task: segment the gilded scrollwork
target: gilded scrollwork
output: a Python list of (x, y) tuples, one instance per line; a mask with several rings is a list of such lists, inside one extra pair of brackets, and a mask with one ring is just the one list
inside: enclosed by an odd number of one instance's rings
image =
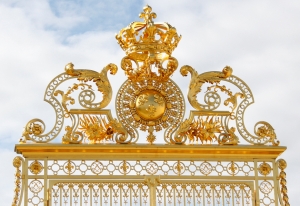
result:
[[(191, 75), (187, 99), (191, 105), (199, 114), (190, 117), (184, 121), (185, 103), (181, 90), (170, 78), (177, 68), (179, 64), (176, 58), (172, 57), (172, 53), (177, 46), (181, 38), (174, 27), (167, 23), (158, 23), (152, 22), (156, 15), (150, 6), (145, 6), (140, 16), (145, 21), (132, 23), (117, 34), (116, 38), (122, 49), (126, 52), (126, 56), (121, 60), (121, 67), (128, 78), (119, 89), (116, 98), (116, 109), (117, 119), (111, 117), (104, 119), (96, 112), (101, 111), (110, 103), (112, 96), (112, 87), (107, 76), (108, 72), (114, 75), (118, 69), (116, 65), (111, 63), (104, 67), (100, 72), (84, 69), (75, 69), (73, 63), (68, 63), (65, 67), (65, 72), (54, 78), (49, 84), (45, 93), (45, 101), (52, 105), (56, 114), (55, 126), (46, 134), (44, 121), (38, 119), (34, 119), (28, 122), (23, 133), (23, 138), (19, 141), (24, 143), (29, 140), (41, 143), (45, 143), (54, 139), (64, 127), (63, 143), (82, 143), (86, 141), (90, 143), (99, 143), (105, 141), (114, 141), (118, 143), (136, 143), (139, 136), (138, 130), (148, 133), (146, 137), (147, 142), (153, 144), (156, 139), (155, 133), (164, 130), (164, 141), (169, 144), (183, 144), (190, 143), (209, 144), (216, 142), (221, 145), (236, 145), (240, 142), (237, 132), (248, 142), (252, 144), (265, 144), (270, 143), (275, 146), (279, 145), (273, 128), (268, 122), (260, 121), (254, 126), (254, 135), (250, 134), (244, 124), (244, 115), (246, 108), (255, 101), (249, 87), (240, 79), (232, 74), (233, 70), (228, 66), (224, 67), (222, 71), (212, 71), (199, 74), (195, 69), (187, 65), (181, 67), (180, 72), (183, 76)], [(80, 83), (75, 83), (66, 90), (61, 90), (58, 86), (69, 79), (77, 79)], [(202, 92), (204, 103), (199, 103), (197, 97), (203, 89), (204, 84), (208, 84), (207, 91)], [(93, 87), (97, 87), (98, 91), (103, 94), (100, 102), (96, 96)], [(79, 94), (77, 103), (72, 95), (77, 91)], [(71, 110), (79, 104), (83, 109), (77, 109), (73, 114)], [(71, 124), (64, 124), (66, 117)], [(220, 111), (222, 107), (226, 107), (226, 111)], [(89, 85), (92, 81), (96, 85)], [(236, 86), (233, 90), (229, 86)], [(221, 81), (227, 84), (221, 85)]]
[(225, 85), (221, 86), (217, 84), (216, 85), (210, 86), (207, 90), (209, 91), (214, 90), (212, 91), (217, 92), (218, 88), (221, 92), (225, 92), (229, 97), (224, 101), (224, 105), (227, 106), (228, 106), (230, 102), (233, 105), (229, 107), (233, 110), (231, 111), (234, 112), (237, 106), (238, 102), (238, 98), (239, 96), (242, 100), (244, 98), (244, 94), (240, 92), (233, 94), (231, 90), (227, 88), (226, 87)]
[(263, 138), (269, 138), (269, 140), (273, 145), (277, 146), (279, 144), (278, 140), (277, 142), (275, 141), (276, 137), (276, 136), (275, 132), (273, 128), (269, 123), (263, 121), (259, 121), (261, 122), (256, 123), (254, 127), (256, 128), (255, 131), (255, 133), (258, 137)]
[(265, 144), (270, 143), (275, 146), (278, 146), (280, 142), (276, 139), (276, 135), (272, 126), (268, 123), (264, 121), (259, 121), (259, 122), (255, 124), (254, 128), (256, 128), (255, 131), (255, 135), (252, 135), (247, 129), (244, 122), (244, 117), (245, 111), (247, 107), (254, 103), (254, 98), (252, 94), (251, 90), (245, 82), (239, 78), (235, 76), (231, 75), (229, 78), (222, 80), (228, 82), (236, 86), (240, 90), (243, 95), (243, 98), (236, 108), (236, 112), (234, 116), (236, 126), (238, 131), (243, 138), (248, 142), (252, 144), (264, 145)]
[(63, 135), (62, 139), (62, 143), (67, 144), (76, 144), (81, 143), (84, 139), (82, 132), (77, 131), (73, 131), (73, 127), (69, 126), (66, 126), (65, 129), (66, 133)]
[(76, 84), (75, 82), (71, 88), (70, 86), (66, 93), (60, 90), (56, 90), (54, 93), (54, 96), (58, 96), (56, 95), (60, 94), (62, 98), (61, 103), (61, 104), (64, 109), (64, 111), (65, 117), (69, 117), (69, 111), (67, 107), (69, 101), (71, 105), (75, 104), (75, 102), (74, 98), (70, 97), (69, 95), (80, 87), (81, 87), (82, 90), (84, 90), (86, 86), (89, 90), (92, 90), (92, 86), (91, 85), (83, 84), (84, 83)]
[(20, 140), (21, 143), (26, 143), (27, 140), (32, 140), (32, 137), (35, 137), (41, 135), (45, 130), (45, 124), (42, 120), (38, 119), (31, 119), (26, 125), (22, 134), (22, 136), (25, 138)]
[[(225, 144), (234, 145), (239, 142), (239, 138), (234, 134), (233, 129), (238, 131), (243, 138), (250, 143), (255, 144), (265, 144), (270, 143), (275, 146), (279, 145), (279, 141), (276, 140), (276, 135), (272, 126), (268, 123), (264, 121), (260, 121), (254, 125), (255, 130), (253, 135), (249, 133), (244, 124), (244, 115), (246, 108), (254, 102), (254, 99), (250, 89), (242, 80), (232, 74), (232, 69), (228, 66), (225, 67), (222, 72), (207, 72), (199, 75), (197, 71), (188, 65), (181, 67), (180, 72), (184, 76), (191, 72), (191, 79), (187, 96), (191, 106), (195, 108), (198, 111), (209, 114), (213, 110), (218, 116), (218, 110), (215, 110), (220, 107), (221, 97), (218, 93), (220, 91), (229, 97), (223, 101), (225, 106), (230, 106), (230, 114), (227, 122), (222, 125), (226, 132), (221, 134), (218, 139), (218, 144)], [(204, 95), (204, 104), (199, 103), (197, 99), (197, 94), (201, 92), (204, 83), (214, 84), (208, 87)], [(240, 90), (237, 92), (232, 92), (228, 86), (220, 85), (221, 81), (230, 83)], [(236, 126), (229, 126), (232, 122), (234, 119)], [(177, 139), (181, 136), (177, 135)], [(191, 129), (190, 133), (194, 132)]]
[[(59, 134), (63, 127), (65, 118), (70, 117), (69, 109), (67, 107), (67, 103), (74, 104), (75, 100), (69, 95), (80, 87), (84, 90), (79, 94), (79, 104), (85, 108), (97, 108), (101, 109), (105, 107), (110, 103), (112, 96), (112, 89), (107, 77), (107, 73), (109, 70), (111, 74), (115, 74), (117, 71), (117, 66), (113, 64), (108, 64), (100, 73), (95, 71), (90, 70), (78, 69), (74, 69), (74, 66), (71, 62), (64, 67), (66, 72), (61, 74), (56, 77), (49, 83), (47, 88), (46, 88), (44, 100), (50, 104), (54, 108), (56, 115), (55, 125), (48, 133), (44, 133), (45, 131), (45, 126), (44, 122), (40, 119), (34, 119), (29, 121), (26, 125), (24, 131), (22, 135), (24, 137), (19, 141), (24, 143), (29, 140), (36, 142), (43, 143), (48, 142), (54, 139)], [(93, 103), (93, 94), (95, 97), (95, 93), (91, 90), (91, 86), (87, 84), (83, 83), (75, 84), (71, 87), (65, 93), (57, 88), (64, 82), (73, 78), (77, 78), (77, 80), (84, 82), (91, 81), (95, 82), (98, 89), (103, 95), (102, 101), (98, 103)], [(74, 133), (71, 127), (66, 125), (65, 129), (67, 133), (63, 136), (64, 142), (78, 143), (80, 138), (79, 133)], [(60, 102), (56, 97), (59, 93), (62, 97), (62, 99)], [(87, 89), (89, 92), (88, 94)]]
[(235, 134), (236, 129), (233, 127), (231, 127), (228, 131), (228, 133), (221, 133), (218, 138), (218, 143), (221, 145), (237, 145), (239, 143), (239, 139)]
[(218, 107), (210, 107), (210, 105), (209, 104), (205, 105), (201, 104), (197, 101), (197, 95), (200, 91), (201, 93), (202, 85), (205, 83), (209, 83), (213, 84), (214, 83), (218, 83), (222, 80), (227, 78), (231, 76), (232, 72), (232, 68), (228, 66), (227, 66), (220, 72), (216, 71), (203, 73), (199, 75), (197, 71), (193, 68), (190, 66), (186, 65), (181, 67), (180, 72), (183, 76), (187, 76), (188, 73), (192, 74), (191, 75), (191, 79), (189, 87), (188, 95), (187, 95), (189, 103), (191, 104), (191, 106), (197, 110), (213, 110), (217, 108)]
[[(178, 66), (178, 60), (171, 56), (181, 37), (169, 23), (153, 23), (156, 14), (147, 5), (141, 15), (145, 22), (134, 22), (120, 31), (116, 38), (126, 55), (120, 62), (127, 78), (116, 94), (115, 109), (117, 118), (113, 117), (111, 110), (106, 109), (112, 98), (112, 87), (106, 73), (116, 74), (118, 67), (114, 64), (109, 64), (99, 72), (83, 69), (75, 69), (72, 63), (65, 65), (65, 72), (54, 78), (49, 84), (45, 93), (45, 101), (52, 105), (56, 114), (55, 125), (47, 134), (45, 124), (41, 119), (32, 119), (26, 124), (20, 144), (16, 146), (16, 151), (28, 158), (24, 160), (19, 156), (14, 159), (13, 164), (16, 169), (15, 194), (12, 205), (59, 205), (68, 204), (77, 205), (106, 204), (138, 205), (175, 204), (195, 205), (199, 204), (212, 205), (280, 205), (289, 205), (287, 193), (285, 169), (287, 165), (282, 158), (275, 163), (275, 159), (285, 148), (279, 147), (273, 127), (268, 122), (260, 121), (254, 125), (254, 135), (250, 134), (244, 124), (244, 111), (255, 101), (250, 88), (240, 79), (232, 74), (232, 70), (228, 65), (221, 71), (207, 72), (200, 74), (190, 66), (183, 66), (180, 71), (183, 76), (192, 75), (187, 98), (193, 108), (188, 118), (184, 120), (185, 102), (181, 89), (171, 78)], [(62, 143), (79, 145), (39, 144), (23, 145), (29, 141), (40, 143), (48, 143), (58, 136), (63, 128)], [(255, 146), (239, 145), (242, 136), (249, 144), (258, 145), (273, 144), (269, 146)], [(140, 135), (149, 145), (137, 144)], [(166, 144), (155, 144), (161, 136)], [(61, 85), (71, 79), (71, 85)], [(22, 191), (26, 200), (21, 203)], [(201, 94), (203, 98), (203, 103), (198, 102)], [(97, 99), (100, 92), (103, 99)], [(273, 193), (277, 188), (279, 195)], [(116, 145), (114, 144), (134, 144), (132, 145)], [(207, 90), (203, 88), (208, 85)]]
[(65, 67), (65, 69), (66, 73), (72, 76), (77, 77), (77, 80), (85, 82), (90, 81), (96, 82), (98, 89), (103, 95), (103, 98), (101, 102), (97, 103), (93, 103), (90, 101), (86, 101), (86, 99), (84, 98), (80, 98), (79, 100), (82, 106), (86, 108), (104, 108), (110, 103), (112, 96), (112, 88), (109, 81), (107, 76), (107, 72), (110, 71), (110, 74), (114, 75), (117, 71), (117, 66), (114, 64), (109, 64), (105, 67), (104, 67), (100, 73), (92, 70), (80, 69), (74, 69), (74, 65), (72, 63), (68, 63)]

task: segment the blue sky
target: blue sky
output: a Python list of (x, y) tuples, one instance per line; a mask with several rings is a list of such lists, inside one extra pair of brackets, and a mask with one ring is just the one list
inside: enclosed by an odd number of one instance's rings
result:
[[(300, 5), (299, 1), (241, 1), (233, 0), (225, 1), (173, 1), (169, 0), (163, 1), (117, 1), (113, 0), (93, 1), (64, 1), (30, 0), (26, 1), (18, 0), (1, 0), (0, 5), (0, 62), (2, 78), (0, 84), (0, 94), (1, 98), (0, 109), (0, 156), (3, 161), (0, 167), (0, 201), (10, 203), (12, 199), (14, 182), (12, 160), (15, 155), (13, 149), (21, 136), (22, 130), (29, 119), (40, 118), (44, 119), (48, 128), (53, 124), (54, 118), (53, 110), (43, 100), (44, 91), (47, 85), (55, 76), (64, 71), (64, 65), (72, 61), (76, 68), (86, 68), (98, 71), (110, 62), (119, 64), (121, 59), (125, 54), (118, 45), (114, 36), (121, 29), (133, 21), (139, 21), (138, 16), (144, 5), (149, 4), (158, 15), (157, 21), (166, 21), (177, 28), (178, 33), (182, 34), (182, 39), (173, 55), (179, 62), (179, 67), (188, 64), (197, 69), (199, 73), (210, 71), (221, 70), (226, 64), (233, 68), (234, 74), (244, 80), (252, 90), (256, 102), (247, 110), (246, 122), (250, 131), (256, 122), (262, 120), (268, 121), (274, 127), (282, 146), (287, 146), (288, 150), (281, 156), (288, 161), (287, 177), (290, 201), (291, 205), (296, 205), (300, 200), (298, 186), (300, 182), (298, 176), (300, 169), (300, 157), (298, 131), (300, 127), (300, 111), (298, 107), (300, 99), (299, 67), (300, 63)], [(121, 69), (116, 76), (110, 78), (116, 90), (125, 79)], [(180, 81), (180, 86), (185, 93), (190, 80)], [(179, 80), (180, 76), (178, 71), (172, 78)], [(113, 108), (114, 102), (109, 107)]]

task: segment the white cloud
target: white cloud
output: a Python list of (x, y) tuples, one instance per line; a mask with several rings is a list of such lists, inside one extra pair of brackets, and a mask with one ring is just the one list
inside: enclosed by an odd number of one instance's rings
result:
[[(300, 17), (298, 1), (210, 1), (156, 1), (152, 0), (147, 2), (157, 14), (157, 21), (166, 21), (177, 28), (178, 33), (183, 35), (182, 39), (173, 55), (179, 60), (180, 66), (188, 64), (196, 68), (199, 73), (212, 70), (220, 70), (226, 65), (230, 65), (234, 69), (234, 74), (244, 80), (251, 88), (256, 102), (246, 110), (246, 123), (250, 131), (256, 122), (262, 120), (270, 122), (276, 130), (277, 136), (283, 146), (288, 146), (287, 151), (281, 156), (288, 161), (287, 177), (290, 201), (291, 205), (296, 205), (300, 198), (297, 194), (297, 186), (300, 182), (297, 176), (300, 169), (298, 146), (300, 142), (297, 129), (300, 125), (300, 110), (296, 108), (299, 101), (300, 86), (298, 79), (300, 72), (298, 68), (300, 64), (300, 34), (299, 21)], [(0, 139), (1, 157), (13, 157), (12, 152), (3, 150), (4, 146), (11, 145), (17, 142), (21, 135), (22, 129), (27, 121), (36, 117), (44, 119), (49, 130), (52, 126), (54, 119), (53, 110), (48, 104), (42, 101), (45, 89), (49, 81), (63, 71), (65, 64), (72, 61), (76, 68), (86, 68), (98, 71), (110, 62), (118, 64), (124, 54), (114, 39), (114, 34), (119, 25), (121, 29), (125, 20), (137, 19), (142, 8), (136, 8), (134, 1), (127, 1), (121, 4), (115, 1), (103, 5), (98, 4), (78, 3), (74, 1), (57, 1), (53, 6), (47, 1), (15, 1), (0, 2), (0, 60), (2, 76), (0, 86), (1, 103), (0, 112)], [(5, 161), (3, 165), (8, 168), (0, 178), (1, 185), (13, 185), (13, 178), (11, 160)], [(117, 76), (109, 76), (115, 87), (114, 93), (122, 82), (123, 71), (120, 70)], [(184, 93), (189, 82), (189, 77), (182, 78), (177, 71), (173, 79), (180, 80)], [(109, 17), (106, 22), (91, 20), (102, 11)], [(1, 187), (0, 200), (11, 201), (8, 192), (3, 193)], [(108, 26), (108, 21), (113, 25), (115, 21), (115, 25)], [(11, 176), (10, 180), (2, 177)], [(116, 20), (123, 16), (123, 20)], [(14, 195), (12, 189), (9, 194)], [(91, 29), (90, 23), (95, 26)], [(107, 29), (103, 31), (104, 24)], [(89, 28), (86, 32), (83, 28)]]

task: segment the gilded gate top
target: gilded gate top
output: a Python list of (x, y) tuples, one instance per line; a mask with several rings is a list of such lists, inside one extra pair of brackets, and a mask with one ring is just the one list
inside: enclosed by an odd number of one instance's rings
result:
[(76, 69), (73, 63), (68, 63), (65, 67), (65, 71), (54, 78), (49, 84), (45, 92), (44, 100), (52, 106), (56, 114), (56, 120), (52, 129), (46, 132), (44, 120), (38, 119), (30, 120), (26, 125), (20, 142), (25, 143), (29, 142), (46, 143), (51, 141), (60, 136), (64, 144), (99, 144), (109, 142), (114, 142), (122, 144), (131, 144), (138, 143), (140, 134), (149, 144), (154, 144), (158, 137), (166, 143), (180, 145), (186, 144), (201, 145), (205, 144), (228, 145), (237, 145), (243, 140), (253, 145), (264, 145), (271, 144), (275, 147), (279, 145), (273, 127), (265, 121), (259, 121), (254, 126), (254, 134), (251, 134), (245, 126), (244, 121), (245, 110), (255, 101), (250, 89), (244, 81), (233, 75), (233, 69), (227, 65), (220, 71), (210, 71), (199, 74), (193, 67), (186, 65), (181, 67), (180, 72), (183, 77), (190, 74), (191, 78), (187, 94), (187, 99), (191, 107), (193, 107), (188, 118), (184, 119), (185, 107), (185, 99), (180, 88), (170, 77), (176, 70), (179, 64), (176, 58), (172, 57), (172, 53), (177, 46), (181, 38), (174, 27), (167, 23), (156, 23), (152, 20), (157, 16), (147, 4), (140, 15), (144, 22), (134, 22), (122, 29), (116, 36), (117, 41), (126, 54), (122, 59), (120, 65), (128, 78), (118, 90), (116, 95), (115, 106), (116, 117), (106, 108), (111, 102), (113, 95), (113, 89), (108, 78), (107, 73), (114, 75), (118, 70), (118, 65), (111, 63), (107, 64), (100, 72), (86, 69)]

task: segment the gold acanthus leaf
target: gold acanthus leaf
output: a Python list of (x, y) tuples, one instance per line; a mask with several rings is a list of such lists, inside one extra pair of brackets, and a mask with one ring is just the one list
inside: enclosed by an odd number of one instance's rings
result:
[(94, 116), (87, 115), (89, 116), (83, 115), (82, 119), (81, 117), (80, 120), (80, 126), (82, 127), (78, 128), (78, 129), (84, 132), (90, 142), (91, 143), (95, 143), (100, 142), (106, 140), (113, 140), (113, 130), (109, 123), (103, 118)]
[(211, 83), (211, 84), (220, 82), (221, 80), (231, 76), (232, 72), (232, 68), (228, 66), (225, 67), (222, 71), (222, 72), (215, 71), (203, 73), (199, 75), (197, 71), (193, 68), (190, 66), (186, 65), (182, 67), (181, 67), (180, 71), (183, 76), (187, 76), (188, 73), (192, 74), (191, 75), (191, 79), (189, 87), (188, 95), (188, 101), (190, 102), (191, 106), (197, 110), (204, 110), (203, 105), (200, 104), (197, 100), (197, 95), (200, 91), (201, 93), (201, 88), (204, 83)]
[(65, 69), (66, 73), (72, 76), (76, 76), (79, 81), (88, 82), (86, 81), (91, 81), (96, 82), (97, 88), (98, 86), (98, 91), (99, 91), (103, 94), (103, 98), (101, 102), (99, 103), (98, 108), (104, 108), (110, 103), (112, 96), (112, 88), (110, 84), (109, 80), (107, 76), (107, 72), (110, 71), (110, 75), (111, 74), (115, 75), (118, 69), (116, 65), (111, 63), (104, 67), (100, 73), (92, 70), (80, 69), (74, 69), (74, 64), (70, 63), (68, 63), (65, 67)]

